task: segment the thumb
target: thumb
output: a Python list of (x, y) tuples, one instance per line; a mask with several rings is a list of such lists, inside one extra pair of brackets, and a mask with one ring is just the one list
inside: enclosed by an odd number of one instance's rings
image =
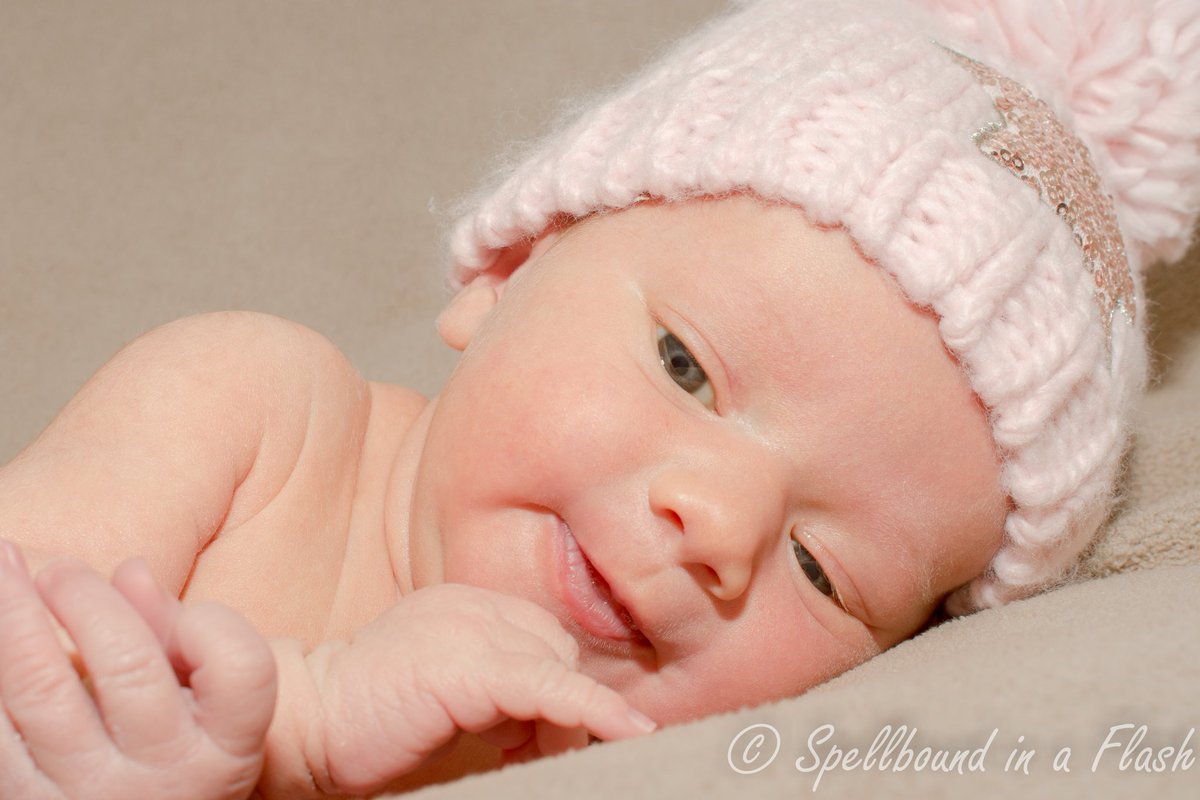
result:
[(234, 756), (253, 756), (261, 747), (274, 712), (277, 686), (277, 677), (274, 657), (266, 642), (247, 621), (230, 609), (217, 603), (202, 602), (185, 609), (178, 619), (168, 650), (173, 661), (178, 657), (185, 667), (196, 707), (195, 718), (219, 747)]

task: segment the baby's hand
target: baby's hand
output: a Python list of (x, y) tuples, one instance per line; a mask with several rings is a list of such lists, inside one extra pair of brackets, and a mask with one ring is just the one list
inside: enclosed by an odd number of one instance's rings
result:
[[(252, 792), (262, 766), (263, 740), (273, 712), (276, 686), (274, 660), (267, 644), (244, 619), (222, 605), (202, 604), (186, 607), (159, 588), (144, 561), (127, 561), (113, 573), (111, 585), (85, 566), (73, 561), (54, 562), (32, 581), (17, 548), (0, 541), (0, 797), (35, 800), (73, 798), (244, 798)], [(52, 614), (75, 643), (85, 676), (81, 678), (55, 632)]]
[(324, 730), (313, 739), (324, 742), (324, 753), (309, 753), (308, 763), (327, 766), (329, 774), (313, 776), (318, 787), (356, 793), (372, 791), (418, 766), (452, 742), (460, 731), (479, 733), (484, 740), (522, 758), (555, 753), (587, 745), (589, 732), (605, 740), (647, 734), (654, 724), (632, 709), (618, 693), (577, 671), (578, 645), (550, 612), (526, 600), (475, 587), (449, 584), (421, 589), (404, 598), (339, 648), (324, 645), (308, 657), (326, 715)]

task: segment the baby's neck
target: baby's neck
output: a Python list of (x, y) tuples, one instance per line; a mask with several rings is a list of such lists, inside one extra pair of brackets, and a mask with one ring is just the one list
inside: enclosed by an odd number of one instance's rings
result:
[[(401, 418), (393, 421), (394, 428), (390, 432), (396, 438), (388, 453), (382, 511), (384, 542), (394, 578), (394, 584), (400, 595), (406, 595), (414, 591), (418, 584), (418, 578), (414, 574), (410, 548), (410, 534), (411, 512), (418, 468), (432, 417), (438, 402), (437, 396), (427, 401), (422, 398), (419, 406), (412, 402), (410, 395), (399, 399), (408, 401), (404, 408), (398, 410)], [(394, 386), (372, 384), (380, 387), (380, 391), (400, 389)]]
[(434, 405), (413, 391), (394, 385), (369, 382), (372, 398), (370, 420), (364, 437), (354, 504), (352, 508), (341, 579), (329, 619), (327, 636), (344, 639), (385, 609), (399, 596), (411, 592), (413, 587), (408, 555), (408, 505), (423, 434), (416, 432), (427, 427), (428, 412)]

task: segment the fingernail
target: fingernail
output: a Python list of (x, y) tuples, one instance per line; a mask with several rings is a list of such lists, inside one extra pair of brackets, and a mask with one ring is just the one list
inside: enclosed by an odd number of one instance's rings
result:
[(18, 548), (10, 542), (6, 540), (0, 542), (0, 562), (5, 568), (20, 572), (25, 571), (24, 561)]
[(627, 712), (627, 718), (645, 733), (650, 733), (657, 729), (657, 724), (650, 718), (636, 709), (630, 708)]

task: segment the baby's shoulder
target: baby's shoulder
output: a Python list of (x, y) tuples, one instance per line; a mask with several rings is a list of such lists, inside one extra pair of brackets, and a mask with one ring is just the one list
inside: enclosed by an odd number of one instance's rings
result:
[[(237, 489), (225, 516), (226, 533), (254, 520), (268, 508), (295, 497), (323, 497), (330, 492), (348, 489), (328, 486), (328, 474), (353, 475), (357, 470), (374, 421), (381, 415), (395, 420), (396, 409), (415, 402), (399, 387), (383, 387), (366, 380), (346, 355), (330, 338), (296, 321), (265, 313), (245, 311), (223, 311), (199, 314), (169, 323), (135, 341), (127, 350), (143, 349), (142, 357), (131, 357), (131, 363), (145, 370), (160, 372), (158, 384), (186, 381), (181, 392), (200, 407), (191, 414), (225, 430), (232, 425), (243, 432), (233, 449), (254, 451), (248, 469), (240, 470)], [(179, 377), (179, 372), (200, 372), (195, 378)]]
[(341, 388), (348, 383), (360, 385), (360, 392), (365, 395), (367, 385), (339, 348), (325, 336), (300, 323), (267, 313), (237, 310), (205, 312), (178, 319), (144, 333), (124, 348), (110, 363), (126, 371), (135, 371), (153, 381), (197, 377), (205, 381), (219, 380), (223, 388), (238, 384), (254, 384), (259, 395), (272, 388), (290, 400), (300, 399), (295, 389), (304, 384), (320, 386), (332, 381)]
[(428, 401), (417, 392), (402, 386), (365, 379), (347, 355), (334, 342), (321, 333), (298, 322), (259, 312), (223, 312), (208, 320), (194, 320), (194, 324), (215, 323), (224, 330), (222, 351), (237, 351), (235, 358), (246, 380), (257, 384), (257, 392), (270, 394), (264, 426), (273, 441), (290, 441), (288, 449), (299, 459), (310, 458), (319, 471), (328, 469), (334, 460), (344, 459), (346, 468), (364, 456), (364, 451), (378, 440), (403, 434)]

